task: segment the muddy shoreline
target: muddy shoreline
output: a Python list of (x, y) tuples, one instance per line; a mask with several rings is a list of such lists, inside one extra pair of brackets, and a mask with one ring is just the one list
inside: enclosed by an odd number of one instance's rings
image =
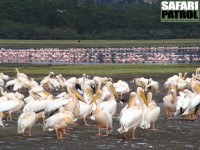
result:
[[(57, 140), (56, 136), (54, 131), (50, 132), (43, 132), (43, 131), (40, 119), (33, 128), (33, 137), (24, 137), (17, 134), (17, 119), (20, 113), (14, 114), (14, 122), (4, 122), (6, 129), (0, 128), (0, 150), (10, 149), (29, 150), (36, 149), (40, 150), (53, 149), (65, 150), (72, 149), (111, 149), (115, 150), (128, 149), (149, 149), (158, 150), (162, 149), (171, 150), (181, 150), (185, 149), (198, 150), (200, 149), (200, 141), (199, 143), (200, 131), (199, 129), (200, 125), (200, 120), (198, 117), (197, 121), (192, 121), (177, 119), (173, 119), (169, 120), (166, 118), (165, 111), (163, 107), (162, 99), (165, 94), (163, 87), (164, 81), (171, 75), (155, 75), (153, 76), (144, 76), (148, 78), (150, 77), (153, 79), (158, 81), (160, 85), (160, 91), (157, 95), (153, 95), (153, 98), (161, 108), (161, 114), (156, 124), (157, 130), (154, 131), (150, 130), (144, 130), (138, 127), (136, 130), (136, 137), (139, 138), (134, 140), (130, 139), (124, 140), (121, 136), (116, 130), (120, 127), (117, 117), (122, 109), (126, 103), (122, 104), (118, 103), (117, 112), (113, 119), (113, 130), (110, 132), (108, 137), (97, 137), (97, 126), (95, 122), (89, 119), (87, 120), (90, 126), (84, 126), (83, 120), (78, 120), (79, 125), (70, 130), (65, 136), (65, 139), (61, 140)], [(119, 78), (128, 82), (134, 77), (132, 76), (124, 76), (122, 77), (113, 77), (115, 83)], [(136, 91), (136, 86), (134, 85), (130, 85), (131, 91)], [(123, 97), (128, 100), (129, 93)], [(126, 135), (131, 138), (131, 131)]]

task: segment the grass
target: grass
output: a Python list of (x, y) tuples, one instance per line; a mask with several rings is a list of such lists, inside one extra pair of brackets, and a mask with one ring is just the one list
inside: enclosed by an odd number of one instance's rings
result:
[(0, 47), (5, 48), (75, 48), (80, 47), (84, 48), (99, 47), (104, 47), (102, 48), (111, 47), (147, 47), (172, 46), (182, 47), (187, 46), (200, 46), (200, 39), (170, 39), (168, 40), (0, 40)]
[(92, 76), (90, 77), (97, 76), (117, 76), (123, 78), (123, 76), (128, 76), (126, 75), (135, 76), (149, 76), (165, 74), (177, 74), (180, 72), (185, 73), (183, 72), (194, 73), (196, 69), (200, 65), (196, 64), (191, 64), (161, 65), (157, 65), (159, 64), (153, 65), (116, 65), (114, 64), (110, 65), (104, 64), (106, 65), (83, 65), (63, 66), (16, 66), (12, 65), (8, 66), (4, 66), (0, 67), (0, 72), (2, 72), (11, 76), (14, 77), (16, 74), (15, 68), (18, 67), (19, 71), (24, 73), (28, 75), (29, 77), (33, 77), (39, 80), (40, 79), (49, 74), (50, 71), (52, 71), (56, 74), (61, 74), (66, 77), (77, 76), (82, 76), (83, 73), (87, 73), (85, 74)]

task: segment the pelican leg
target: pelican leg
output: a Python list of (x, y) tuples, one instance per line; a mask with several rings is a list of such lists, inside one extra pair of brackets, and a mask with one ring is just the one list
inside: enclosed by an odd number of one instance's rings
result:
[(124, 139), (128, 139), (127, 135), (126, 137), (126, 132), (124, 132), (123, 134), (122, 132), (122, 136)]
[(195, 121), (196, 119), (196, 118), (195, 114), (192, 114), (192, 121)]
[(152, 130), (156, 130), (155, 127), (155, 122), (153, 122), (152, 125)]
[(99, 131), (97, 135), (100, 136), (101, 136), (101, 128), (102, 127), (98, 126), (98, 131)]
[(56, 132), (57, 139), (59, 139), (59, 132), (57, 128), (55, 128)]
[(86, 116), (84, 116), (83, 119), (86, 126), (89, 126), (89, 124), (87, 124), (86, 120)]
[(42, 121), (43, 127), (45, 124), (45, 115), (46, 114), (42, 113)]
[(106, 127), (106, 133), (107, 134), (103, 135), (107, 137), (108, 135), (108, 124)]
[(12, 112), (9, 112), (9, 116), (11, 123), (13, 121), (12, 118)]
[(139, 139), (135, 137), (135, 129), (133, 127), (132, 132), (132, 137), (133, 141), (135, 139)]
[(33, 126), (29, 127), (29, 136), (32, 136), (32, 127)]
[(10, 115), (6, 113), (6, 120), (9, 121), (10, 121), (9, 116)]
[(59, 139), (63, 139), (63, 137), (62, 132), (63, 132), (61, 128), (59, 131), (60, 136)]
[(132, 138), (134, 141), (135, 138), (135, 134), (134, 136), (135, 130), (133, 127), (132, 132)]

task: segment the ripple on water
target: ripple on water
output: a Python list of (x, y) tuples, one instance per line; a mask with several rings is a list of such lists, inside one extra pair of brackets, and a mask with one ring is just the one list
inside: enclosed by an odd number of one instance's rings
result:
[(96, 146), (100, 149), (108, 149), (115, 148), (115, 145), (110, 145), (105, 144), (101, 145)]
[(143, 145), (148, 144), (146, 143), (138, 143), (136, 144)]
[(41, 139), (31, 138), (29, 138), (25, 140), (29, 141), (41, 141)]
[(185, 147), (190, 148), (194, 148), (194, 146), (189, 144), (186, 144)]
[(7, 143), (4, 141), (0, 141), (0, 144)]

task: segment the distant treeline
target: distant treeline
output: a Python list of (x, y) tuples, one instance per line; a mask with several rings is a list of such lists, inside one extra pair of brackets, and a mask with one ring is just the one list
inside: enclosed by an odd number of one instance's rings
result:
[(83, 2), (79, 0), (0, 0), (0, 39), (128, 39), (159, 39), (192, 38), (200, 38), (200, 23), (160, 23), (160, 3), (151, 5), (145, 4), (140, 0), (131, 3), (131, 5), (119, 5), (117, 6), (97, 4), (87, 0)]

